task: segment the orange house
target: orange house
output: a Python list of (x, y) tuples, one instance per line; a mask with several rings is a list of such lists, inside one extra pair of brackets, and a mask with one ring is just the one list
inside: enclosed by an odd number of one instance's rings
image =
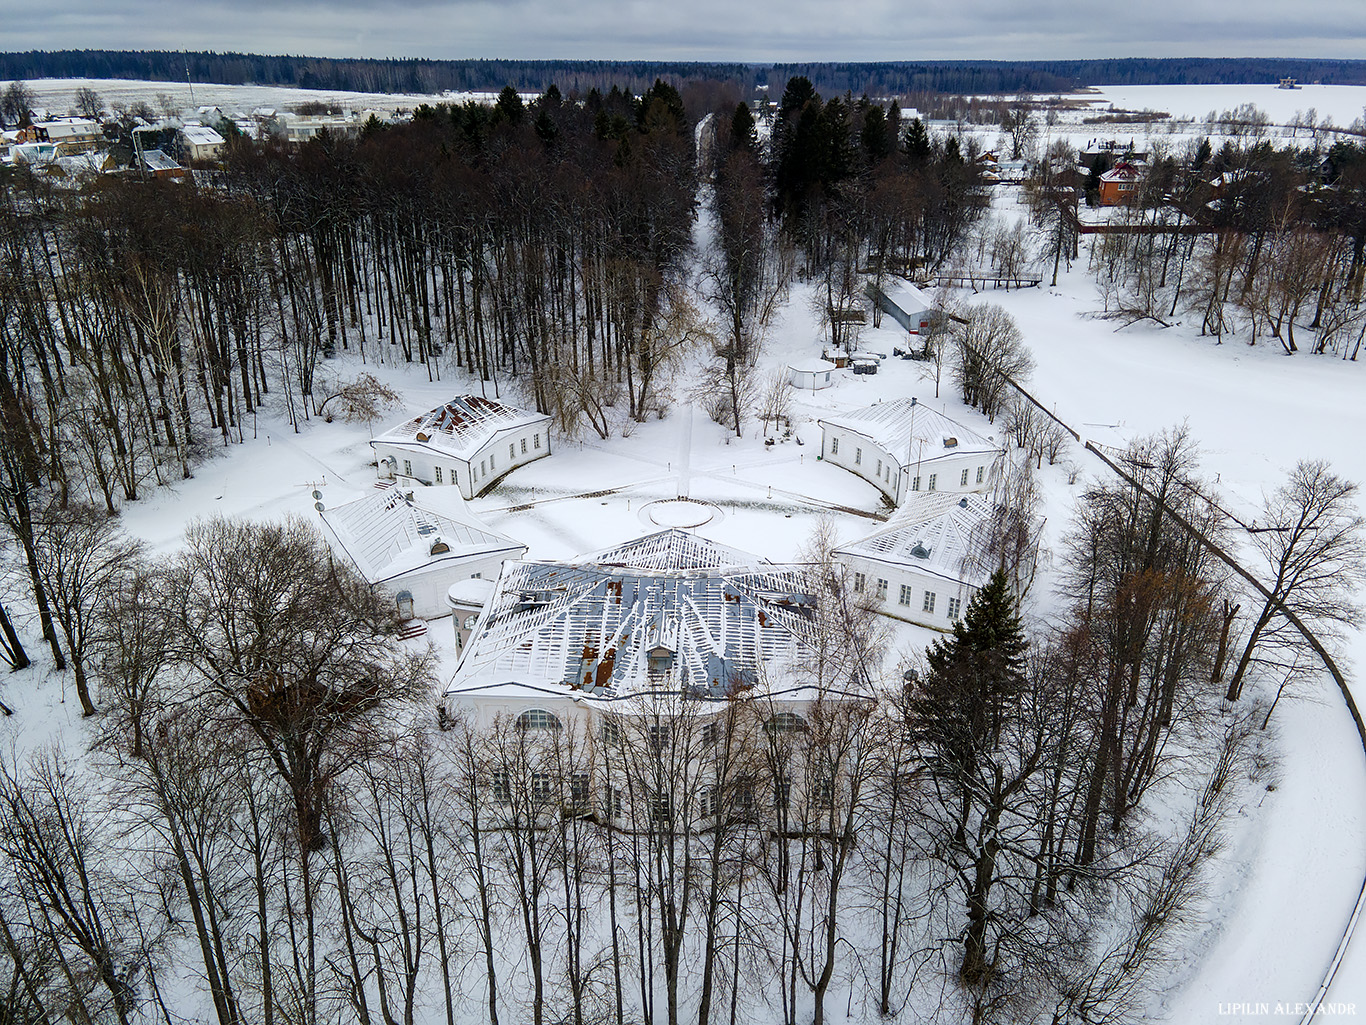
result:
[(1102, 206), (1122, 205), (1130, 200), (1135, 194), (1142, 179), (1141, 173), (1133, 166), (1125, 162), (1120, 162), (1115, 167), (1101, 175), (1099, 187), (1099, 201)]

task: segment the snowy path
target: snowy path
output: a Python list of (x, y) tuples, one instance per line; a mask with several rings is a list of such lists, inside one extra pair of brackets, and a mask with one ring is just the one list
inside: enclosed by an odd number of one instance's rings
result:
[(684, 406), (677, 459), (678, 466), (677, 489), (677, 498), (690, 497), (691, 471), (691, 460), (693, 440), (693, 424), (695, 412), (695, 404), (689, 403)]

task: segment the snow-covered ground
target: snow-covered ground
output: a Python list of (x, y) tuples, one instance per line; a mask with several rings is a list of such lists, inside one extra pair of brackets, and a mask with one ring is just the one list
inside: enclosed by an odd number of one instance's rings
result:
[[(1198, 324), (1124, 328), (1089, 316), (1099, 304), (1083, 260), (1053, 288), (990, 292), (976, 299), (1001, 303), (1017, 318), (1038, 365), (1031, 390), (1086, 437), (1112, 444), (1187, 422), (1233, 511), (1253, 516), (1262, 493), (1275, 487), (1299, 458), (1327, 458), (1344, 477), (1366, 482), (1366, 383), (1361, 365), (1326, 357), (1281, 355), (1276, 343), (1250, 348), (1236, 335), (1219, 344), (1197, 336)], [(888, 358), (874, 377), (840, 373), (836, 387), (795, 397), (795, 439), (765, 447), (755, 425), (737, 441), (682, 396), (665, 419), (637, 426), (630, 436), (557, 442), (554, 456), (523, 467), (473, 507), (490, 525), (529, 544), (531, 558), (566, 558), (657, 529), (641, 511), (649, 501), (685, 495), (714, 503), (722, 513), (698, 533), (776, 561), (798, 558), (817, 524), (827, 518), (845, 541), (871, 529), (882, 502), (872, 486), (819, 460), (818, 415), (912, 393), (987, 435), (1000, 432), (956, 400), (947, 372), (939, 398), (917, 363)], [(1280, 764), (1234, 815), (1207, 919), (1192, 926), (1192, 956), (1175, 968), (1151, 1010), (1174, 1022), (1294, 1020), (1276, 1007), (1310, 1000), (1333, 954), (1366, 872), (1366, 757), (1341, 701), (1327, 675), (1280, 704), (1273, 723)], [(263, 414), (245, 444), (224, 449), (186, 481), (154, 491), (124, 511), (124, 524), (157, 551), (173, 551), (187, 521), (200, 516), (313, 516), (311, 488), (325, 482), (333, 504), (366, 492), (374, 481), (369, 426), (311, 421), (297, 435), (279, 417)], [(1366, 88), (1310, 87), (1290, 93), (1258, 86), (1104, 89), (1117, 106), (1166, 108), (1175, 116), (1196, 116), (1251, 100), (1279, 118), (1313, 106), (1343, 125), (1361, 112)], [(54, 675), (21, 695), (10, 685), (3, 696), (22, 705), (21, 714), (0, 724), (0, 741), (30, 744), (58, 732), (77, 736), (83, 727)], [(799, 285), (769, 331), (764, 370), (820, 355), (822, 342), (805, 288)], [(430, 409), (455, 392), (482, 388), (452, 372), (437, 384), (397, 366), (367, 368), (403, 390), (409, 413)], [(1328, 999), (1366, 1009), (1365, 933), (1351, 950)], [(1069, 485), (1061, 467), (1044, 470), (1050, 538), (1062, 532), (1081, 484)], [(287, 90), (216, 94), (196, 86), (196, 103), (288, 106)], [(904, 340), (889, 320), (862, 335), (861, 348), (889, 354)], [(1366, 702), (1357, 668), (1366, 665), (1366, 639), (1354, 636), (1347, 655), (1356, 692)], [(897, 642), (906, 649), (926, 643), (929, 632), (904, 626)], [(1104, 473), (1097, 461), (1076, 446), (1068, 455), (1088, 473)], [(1053, 599), (1041, 583), (1033, 613), (1047, 615)], [(58, 83), (31, 83), (43, 98), (58, 95)], [(120, 96), (111, 83), (91, 82), (109, 101)], [(429, 637), (444, 646), (450, 631), (438, 623)], [(1014, 194), (1002, 189), (997, 202), (1008, 214)], [(1294, 104), (1278, 114), (1270, 103)]]
[(1320, 122), (1327, 115), (1340, 127), (1348, 126), (1366, 111), (1366, 86), (1304, 84), (1295, 90), (1283, 90), (1274, 85), (1162, 85), (1097, 87), (1094, 91), (1101, 102), (1092, 105), (1097, 111), (1112, 105), (1118, 109), (1141, 111), (1149, 110), (1168, 112), (1173, 119), (1204, 119), (1212, 111), (1219, 113), (1250, 102), (1267, 114), (1273, 123), (1286, 124), (1298, 114), (1314, 109)]
[(76, 92), (83, 87), (95, 90), (109, 106), (146, 102), (156, 109), (161, 95), (169, 96), (176, 109), (192, 109), (199, 106), (218, 106), (226, 110), (251, 110), (258, 107), (271, 107), (285, 111), (304, 103), (328, 103), (350, 110), (410, 110), (419, 104), (441, 102), (462, 103), (471, 98), (493, 99), (484, 93), (396, 94), (303, 89), (280, 86), (231, 85), (209, 83), (167, 82), (115, 79), (37, 79), (26, 82), (35, 94), (35, 106), (56, 113), (64, 113), (73, 106)]

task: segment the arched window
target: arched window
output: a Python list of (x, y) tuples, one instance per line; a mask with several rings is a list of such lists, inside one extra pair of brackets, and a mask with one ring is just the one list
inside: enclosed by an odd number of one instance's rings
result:
[(799, 732), (807, 729), (807, 722), (800, 716), (792, 712), (785, 711), (774, 714), (765, 724), (765, 729), (771, 734), (782, 734)]
[(535, 729), (547, 729), (556, 730), (561, 728), (560, 720), (552, 713), (544, 709), (534, 708), (521, 713), (516, 720), (517, 727), (522, 730)]

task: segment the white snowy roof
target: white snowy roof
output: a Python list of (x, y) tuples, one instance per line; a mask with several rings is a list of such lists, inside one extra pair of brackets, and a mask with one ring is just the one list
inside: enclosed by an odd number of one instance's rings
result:
[(1003, 450), (991, 440), (913, 398), (894, 399), (845, 413), (828, 416), (817, 420), (823, 426), (835, 426), (864, 435), (906, 466), (950, 456), (974, 453), (993, 455)]
[(477, 634), (471, 640), (446, 694), (467, 694), (523, 688), (564, 695), (573, 692), (607, 701), (651, 691), (681, 692), (718, 698), (761, 683), (771, 691), (793, 684), (793, 669), (814, 662), (814, 651), (804, 639), (811, 635), (812, 604), (802, 566), (774, 565), (676, 529), (657, 533), (573, 562), (506, 562)]
[(413, 418), (375, 438), (370, 444), (385, 443), (415, 447), (428, 447), (466, 461), (498, 433), (550, 421), (550, 416), (521, 410), (498, 401), (477, 396), (459, 396), (442, 406)]
[(490, 578), (472, 577), (457, 581), (449, 588), (447, 596), (448, 604), (481, 607), (489, 600), (496, 586), (496, 580)]
[(166, 171), (180, 169), (180, 165), (161, 150), (157, 149), (142, 150), (141, 156), (144, 166), (150, 171)]
[(828, 372), (837, 369), (835, 364), (822, 359), (812, 359), (788, 364), (789, 371), (800, 373), (818, 374)]
[(861, 539), (834, 549), (833, 554), (865, 557), (895, 565), (910, 567), (926, 573), (977, 586), (984, 582), (987, 576), (976, 561), (988, 539), (996, 512), (995, 505), (982, 495), (944, 492), (911, 494), (885, 527)]
[(180, 129), (181, 133), (190, 144), (199, 146), (220, 145), (224, 144), (224, 139), (215, 129), (201, 125), (187, 125)]
[(374, 584), (433, 565), (496, 552), (507, 552), (507, 558), (518, 558), (526, 552), (526, 546), (481, 524), (468, 510), (456, 488), (418, 489), (410, 493), (393, 486), (361, 499), (324, 510), (320, 515), (336, 540), (367, 581)]
[(102, 134), (101, 126), (96, 122), (88, 119), (72, 117), (66, 117), (43, 122), (35, 122), (34, 127), (44, 130), (47, 134), (48, 139), (54, 143), (73, 138), (96, 136)]
[(934, 309), (934, 303), (930, 296), (922, 290), (909, 282), (899, 280), (888, 285), (884, 292), (887, 298), (906, 314)]

